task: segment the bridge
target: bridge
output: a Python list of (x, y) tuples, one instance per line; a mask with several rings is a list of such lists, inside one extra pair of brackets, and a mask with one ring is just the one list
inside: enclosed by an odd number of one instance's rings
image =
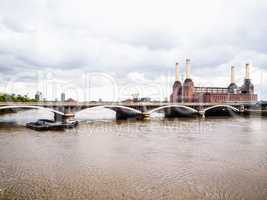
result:
[(116, 119), (120, 120), (132, 118), (141, 119), (149, 118), (151, 114), (157, 112), (164, 113), (165, 117), (187, 117), (200, 116), (204, 117), (207, 115), (227, 115), (238, 114), (242, 112), (251, 105), (257, 102), (228, 102), (223, 104), (205, 103), (180, 103), (146, 102), (98, 102), (94, 103), (90, 102), (36, 102), (30, 103), (8, 102), (2, 102), (0, 105), (0, 110), (9, 110), (36, 109), (46, 110), (54, 113), (54, 117), (55, 121), (63, 121), (70, 118), (74, 118), (76, 113), (86, 109), (99, 108), (104, 108), (112, 110), (116, 113)]

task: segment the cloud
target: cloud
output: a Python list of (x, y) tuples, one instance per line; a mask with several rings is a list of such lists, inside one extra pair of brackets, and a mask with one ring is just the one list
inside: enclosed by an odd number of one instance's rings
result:
[[(266, 16), (267, 2), (263, 0), (253, 2), (246, 0), (229, 1), (215, 0), (193, 1), (169, 1), (128, 1), (123, 0), (107, 1), (103, 0), (93, 1), (78, 0), (74, 1), (62, 0), (55, 1), (51, 0), (1, 0), (0, 5), (0, 60), (1, 88), (8, 92), (5, 88), (9, 80), (16, 80), (24, 90), (31, 90), (31, 94), (38, 89), (43, 89), (38, 86), (39, 77), (35, 74), (52, 74), (56, 82), (78, 88), (79, 91), (87, 87), (84, 82), (83, 77), (90, 73), (103, 73), (115, 80), (118, 87), (122, 87), (127, 83), (128, 88), (141, 87), (144, 95), (149, 93), (152, 85), (160, 85), (167, 88), (161, 98), (167, 97), (173, 80), (175, 62), (180, 62), (183, 68), (186, 56), (192, 59), (192, 71), (196, 84), (205, 84), (224, 85), (228, 84), (229, 65), (235, 65), (240, 73), (241, 81), (244, 62), (252, 61), (256, 71), (261, 71), (265, 77), (267, 68), (267, 40), (265, 36), (267, 29), (265, 21)], [(108, 93), (105, 87), (106, 81), (94, 79), (94, 88), (97, 98), (104, 94)], [(54, 98), (65, 88), (60, 86), (56, 93), (51, 92), (50, 98)], [(266, 90), (267, 86), (257, 82), (258, 91)], [(22, 72), (30, 75), (19, 76)], [(36, 85), (27, 89), (28, 84)], [(150, 87), (143, 87), (144, 83)]]

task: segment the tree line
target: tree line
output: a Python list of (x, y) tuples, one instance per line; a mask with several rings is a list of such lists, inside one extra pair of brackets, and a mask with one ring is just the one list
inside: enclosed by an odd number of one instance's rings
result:
[(37, 102), (37, 100), (32, 98), (30, 98), (26, 95), (22, 96), (24, 95), (16, 94), (10, 94), (0, 93), (0, 102)]

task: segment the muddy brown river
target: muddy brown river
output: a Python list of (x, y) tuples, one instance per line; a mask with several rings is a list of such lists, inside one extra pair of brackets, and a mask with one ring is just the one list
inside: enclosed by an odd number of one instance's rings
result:
[(147, 121), (129, 121), (119, 122), (114, 120), (113, 113), (108, 113), (103, 117), (103, 111), (77, 115), (82, 121), (78, 128), (61, 132), (38, 132), (24, 128), (26, 122), (42, 117), (51, 118), (51, 114), (32, 111), (27, 111), (14, 114), (0, 116), (0, 199), (70, 199), (87, 199), (98, 200), (111, 199), (118, 200), (123, 199), (158, 200), (163, 199), (202, 200), (263, 200), (267, 198), (267, 118), (220, 118), (167, 120), (157, 116)]

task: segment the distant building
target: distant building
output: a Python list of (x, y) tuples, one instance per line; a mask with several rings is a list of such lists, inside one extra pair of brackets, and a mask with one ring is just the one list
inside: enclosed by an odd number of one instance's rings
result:
[(144, 97), (140, 99), (140, 102), (150, 102), (151, 100), (151, 98), (149, 97)]
[(35, 100), (38, 101), (42, 100), (42, 93), (38, 91), (37, 91), (35, 95)]
[(179, 77), (179, 65), (180, 64), (176, 63), (176, 79), (173, 85), (173, 90), (170, 96), (170, 102), (203, 102), (220, 103), (232, 101), (236, 102), (241, 101), (257, 101), (257, 96), (254, 92), (254, 86), (251, 80), (249, 71), (250, 65), (246, 63), (245, 69), (246, 73), (243, 85), (239, 88), (235, 82), (234, 69), (233, 65), (231, 68), (231, 82), (228, 87), (196, 87), (193, 81), (190, 77), (190, 60), (186, 58), (186, 78), (182, 84)]
[(133, 102), (138, 102), (139, 100), (139, 93), (136, 93), (132, 94), (133, 99), (132, 97)]
[(124, 103), (132, 103), (134, 101), (131, 99), (127, 99), (122, 101)]
[(66, 100), (66, 96), (65, 93), (61, 93), (61, 102), (64, 102)]
[(73, 103), (77, 101), (71, 98), (70, 98), (65, 101), (71, 103)]

